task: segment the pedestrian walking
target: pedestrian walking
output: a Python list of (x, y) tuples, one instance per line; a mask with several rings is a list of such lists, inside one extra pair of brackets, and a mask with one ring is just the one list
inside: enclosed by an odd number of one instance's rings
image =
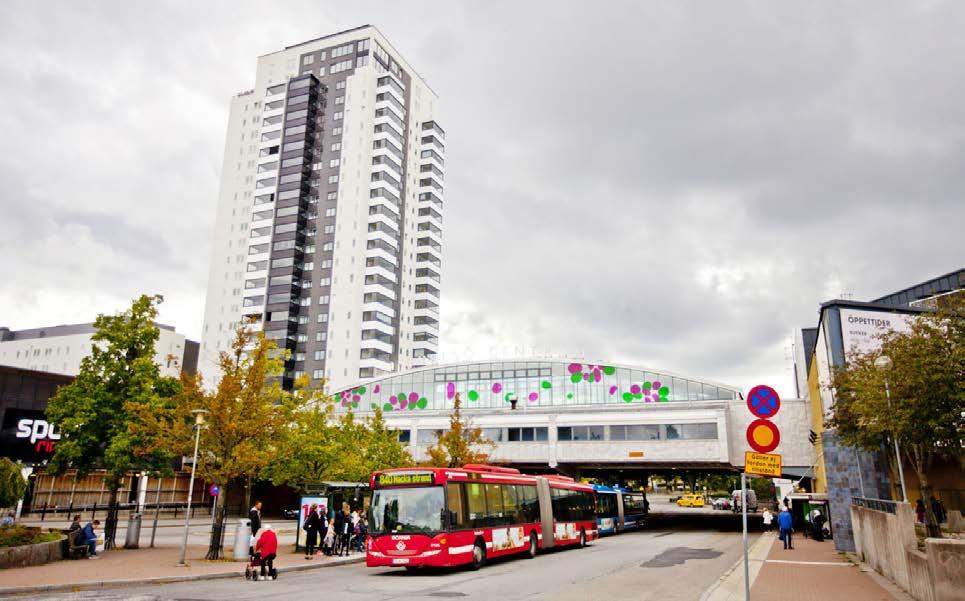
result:
[(812, 513), (811, 521), (812, 525), (812, 537), (815, 542), (823, 542), (824, 540), (823, 525), (825, 520), (824, 517), (819, 510), (815, 509)]
[(920, 497), (916, 503), (916, 507), (915, 509), (917, 522), (923, 524), (925, 523), (925, 519), (926, 509), (923, 501)]
[(98, 559), (99, 557), (96, 552), (97, 544), (96, 528), (100, 525), (100, 521), (95, 519), (87, 524), (83, 529), (83, 533), (84, 539), (89, 548), (88, 559)]
[(931, 503), (932, 511), (938, 524), (944, 523), (946, 520), (946, 514), (945, 509), (943, 505), (940, 500), (933, 496), (931, 496)]
[(306, 532), (306, 550), (305, 559), (311, 559), (318, 542), (319, 533), (321, 529), (321, 519), (318, 512), (318, 508), (317, 504), (311, 504), (310, 509), (305, 521), (303, 528)]
[(774, 516), (773, 515), (768, 508), (765, 508), (762, 515), (763, 519), (764, 529), (766, 531), (771, 531)]
[(789, 510), (785, 507), (779, 514), (777, 519), (780, 530), (780, 538), (784, 545), (784, 550), (793, 549), (792, 541), (793, 523), (793, 518)]
[(273, 579), (276, 574), (273, 562), (276, 557), (277, 551), (277, 537), (270, 524), (265, 524), (259, 537), (255, 547), (255, 552), (260, 553), (261, 559), (261, 580), (265, 580), (270, 575)]
[(260, 500), (256, 500), (248, 515), (250, 522), (251, 533), (252, 537), (255, 537), (261, 528), (261, 513), (262, 503)]

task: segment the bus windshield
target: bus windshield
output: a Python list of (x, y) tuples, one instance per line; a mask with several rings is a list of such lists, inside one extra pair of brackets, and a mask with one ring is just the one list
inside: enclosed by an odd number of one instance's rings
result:
[(421, 487), (379, 489), (374, 492), (371, 508), (371, 521), (370, 528), (372, 533), (420, 533), (437, 532), (443, 530), (442, 521), (445, 513), (444, 492), (441, 486)]

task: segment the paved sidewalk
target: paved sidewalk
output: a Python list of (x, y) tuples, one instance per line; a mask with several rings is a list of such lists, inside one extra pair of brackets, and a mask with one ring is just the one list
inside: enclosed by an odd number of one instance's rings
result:
[[(713, 585), (700, 597), (700, 601), (744, 601), (745, 596), (744, 568), (742, 559), (735, 564)], [(749, 577), (751, 585), (754, 583), (777, 535), (772, 532), (765, 532), (748, 549)]]
[[(87, 588), (98, 588), (136, 584), (233, 577), (243, 579), (246, 562), (224, 561), (210, 562), (203, 559), (207, 546), (189, 546), (187, 552), (188, 567), (177, 567), (180, 554), (180, 547), (162, 547), (127, 550), (121, 549), (100, 552), (100, 559), (66, 560), (38, 566), (0, 570), (0, 595)], [(276, 568), (281, 572), (317, 568), (364, 561), (364, 553), (355, 553), (346, 557), (332, 558), (321, 556), (306, 561), (303, 554), (291, 554), (283, 552), (275, 561)]]
[(782, 542), (776, 539), (771, 543), (769, 552), (751, 589), (751, 598), (755, 601), (891, 601), (908, 599), (904, 594), (893, 595), (860, 567), (835, 550), (832, 541), (816, 542), (794, 533), (794, 550), (784, 550)]

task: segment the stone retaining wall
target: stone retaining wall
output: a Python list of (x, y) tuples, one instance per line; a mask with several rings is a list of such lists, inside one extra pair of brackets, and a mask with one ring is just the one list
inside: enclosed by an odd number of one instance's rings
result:
[(914, 528), (915, 513), (908, 503), (897, 503), (895, 514), (852, 505), (850, 511), (857, 554), (876, 571), (897, 584), (918, 601), (962, 601), (965, 597), (965, 540), (927, 538), (925, 542), (926, 553), (919, 551)]
[(13, 547), (0, 548), (0, 568), (12, 568), (39, 565), (63, 559), (64, 538), (59, 540), (36, 544)]

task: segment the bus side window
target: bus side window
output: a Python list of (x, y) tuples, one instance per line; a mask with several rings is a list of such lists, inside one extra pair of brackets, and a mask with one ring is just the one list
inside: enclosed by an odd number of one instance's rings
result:
[(541, 518), (539, 511), (539, 506), (537, 494), (535, 486), (520, 485), (518, 489), (521, 499), (519, 502), (522, 510), (523, 520), (526, 522), (539, 522)]
[(488, 514), (484, 488), (483, 484), (475, 482), (466, 483), (466, 493), (469, 523), (474, 528), (484, 527), (488, 525)]
[(502, 493), (502, 485), (488, 483), (483, 485), (486, 490), (486, 500), (488, 508), (489, 526), (500, 526), (509, 524), (509, 517), (505, 510)]
[(447, 506), (449, 518), (448, 523), (450, 529), (455, 530), (465, 529), (471, 527), (466, 517), (463, 489), (463, 483), (451, 482), (447, 484)]
[(521, 515), (517, 492), (518, 485), (502, 485), (503, 497), (503, 503), (504, 511), (507, 517), (505, 521), (509, 524), (519, 524), (523, 522)]

